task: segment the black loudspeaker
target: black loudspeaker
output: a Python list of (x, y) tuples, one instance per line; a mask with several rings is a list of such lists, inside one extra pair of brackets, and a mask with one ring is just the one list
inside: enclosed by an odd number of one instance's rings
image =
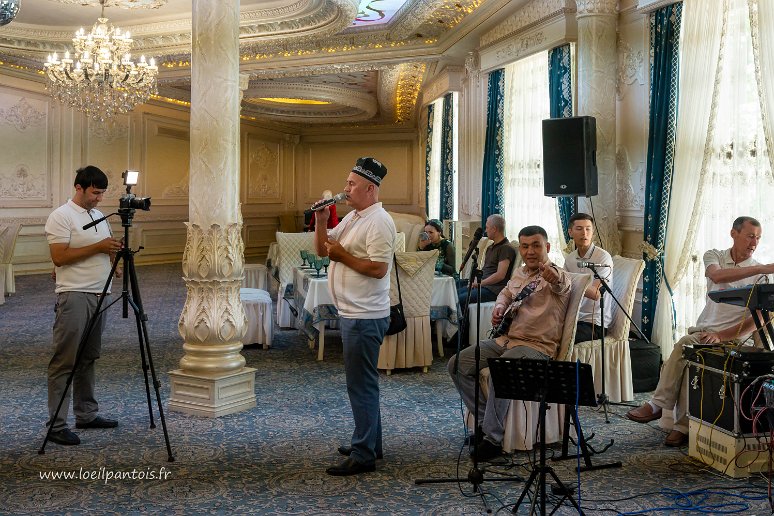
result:
[(549, 119), (542, 120), (544, 195), (553, 197), (566, 196), (581, 196), (588, 197), (597, 195), (598, 189), (596, 154), (596, 119), (590, 116)]

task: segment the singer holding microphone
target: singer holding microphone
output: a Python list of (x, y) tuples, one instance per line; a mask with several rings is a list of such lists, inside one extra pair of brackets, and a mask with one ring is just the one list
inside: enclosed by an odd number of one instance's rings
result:
[[(52, 428), (49, 440), (62, 445), (79, 445), (81, 439), (67, 427), (70, 395), (66, 397), (56, 420), (52, 420), (58, 404), (67, 386), (66, 380), (72, 370), (82, 335), (97, 306), (105, 281), (109, 275), (112, 261), (122, 245), (121, 239), (113, 238), (108, 222), (104, 221), (84, 231), (82, 227), (103, 216), (96, 208), (108, 186), (108, 178), (98, 167), (87, 166), (77, 170), (74, 183), (75, 195), (51, 214), (44, 227), (55, 268), (56, 291), (55, 319), (53, 329), (53, 354), (48, 367), (48, 400), (49, 422)], [(104, 314), (98, 318), (94, 329), (85, 343), (82, 358), (72, 380), (73, 410), (77, 429), (117, 427), (118, 422), (98, 416), (98, 404), (95, 398), (95, 360), (100, 357), (101, 338), (105, 323)], [(120, 277), (122, 270), (116, 269), (116, 276)]]
[(326, 229), (329, 213), (328, 205), (321, 201), (312, 207), (316, 212), (315, 246), (318, 255), (331, 257), (328, 277), (329, 289), (339, 314), (347, 390), (354, 419), (354, 429), (349, 446), (343, 445), (338, 448), (339, 453), (349, 457), (341, 463), (328, 468), (326, 473), (336, 476), (346, 476), (375, 471), (375, 462), (383, 456), (379, 390), (379, 376), (377, 365), (380, 347), (389, 324), (390, 306), (390, 272), (395, 248), (396, 232), (394, 222), (378, 200), (380, 185), (388, 169), (373, 157), (359, 158), (347, 179), (344, 191), (347, 204), (354, 208), (331, 230)]
[[(591, 215), (584, 213), (577, 213), (571, 216), (568, 226), (568, 234), (574, 242), (576, 249), (565, 257), (565, 268), (568, 272), (579, 273), (590, 273), (592, 266), (598, 275), (611, 285), (613, 278), (613, 261), (611, 255), (605, 250), (593, 243), (594, 227), (594, 220)], [(587, 289), (581, 302), (578, 323), (576, 332), (575, 343), (584, 342), (599, 339), (607, 330), (612, 321), (613, 311), (613, 302), (606, 302), (604, 307), (605, 311), (604, 318), (600, 312), (599, 305), (601, 281), (596, 278)]]

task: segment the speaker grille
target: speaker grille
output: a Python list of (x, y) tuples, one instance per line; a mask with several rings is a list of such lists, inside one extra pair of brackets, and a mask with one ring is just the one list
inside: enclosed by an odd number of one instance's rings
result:
[(590, 197), (598, 193), (596, 158), (596, 125), (594, 116), (547, 119), (542, 121), (544, 195), (549, 196), (581, 196)]

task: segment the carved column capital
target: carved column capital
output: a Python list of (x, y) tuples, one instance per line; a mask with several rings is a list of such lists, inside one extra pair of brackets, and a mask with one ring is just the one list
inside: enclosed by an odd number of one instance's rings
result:
[(617, 0), (576, 0), (576, 17), (579, 17), (591, 15), (617, 15)]

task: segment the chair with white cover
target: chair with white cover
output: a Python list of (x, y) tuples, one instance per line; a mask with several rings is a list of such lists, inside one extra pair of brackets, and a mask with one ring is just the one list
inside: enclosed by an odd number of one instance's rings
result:
[[(605, 304), (611, 304), (613, 317), (605, 337), (604, 362), (606, 394), (612, 402), (630, 401), (634, 398), (629, 341), (628, 337), (631, 323), (625, 314), (632, 314), (638, 282), (644, 269), (644, 262), (640, 259), (633, 259), (615, 255), (613, 259), (613, 279), (610, 287), (614, 296), (620, 302), (626, 313), (621, 310), (609, 294), (605, 294)], [(592, 366), (595, 388), (596, 393), (601, 392), (602, 382), (602, 348), (600, 338), (592, 341), (579, 342), (573, 346), (572, 361), (577, 359)]]
[(21, 228), (21, 224), (15, 223), (8, 224), (0, 224), (0, 304), (4, 303), (4, 295), (15, 293), (15, 282), (12, 261), (16, 240)]
[(287, 303), (293, 301), (284, 299), (287, 288), (293, 284), (293, 268), (301, 265), (300, 250), (314, 250), (314, 233), (309, 232), (293, 233), (277, 232), (278, 256), (277, 260), (278, 280), (279, 285), (277, 299), (277, 325), (284, 328), (294, 327), (294, 317)]
[[(503, 451), (510, 452), (517, 450), (531, 450), (537, 441), (537, 428), (539, 416), (539, 402), (529, 401), (512, 400), (504, 422)], [(562, 361), (570, 360), (573, 352), (573, 346), (581, 302), (585, 291), (593, 281), (593, 276), (589, 274), (566, 273), (571, 276), (572, 286), (564, 322), (560, 348), (555, 359)], [(546, 416), (546, 445), (561, 441), (564, 416), (563, 406), (558, 404), (548, 404)], [(488, 394), (489, 367), (480, 370), (480, 379), (484, 400)], [(467, 415), (469, 429), (473, 427), (473, 418), (471, 413)]]
[(430, 314), (430, 304), (438, 250), (431, 251), (397, 252), (395, 256), (397, 263), (390, 275), (390, 291), (391, 305), (398, 304), (398, 290), (396, 280), (396, 273), (400, 280), (400, 291), (407, 324), (407, 328), (397, 334), (385, 336), (380, 350), (377, 367), (390, 374), (393, 369), (402, 368), (422, 367), (425, 373), (432, 364), (433, 356)]

